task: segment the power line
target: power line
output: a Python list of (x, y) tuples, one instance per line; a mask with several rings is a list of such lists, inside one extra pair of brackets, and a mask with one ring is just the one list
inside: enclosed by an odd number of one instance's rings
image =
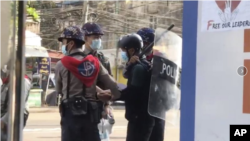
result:
[[(121, 8), (113, 8), (111, 9), (118, 10), (122, 10), (127, 12), (128, 13), (134, 13), (143, 14), (148, 16), (152, 16), (160, 18), (163, 18), (175, 20), (179, 20), (181, 19), (176, 19), (171, 17), (159, 16), (158, 16), (154, 14), (142, 13), (143, 12), (137, 13), (139, 12), (130, 11), (126, 9), (125, 10)], [(51, 15), (55, 16), (55, 14), (61, 14), (66, 12), (70, 12), (80, 10), (82, 10), (82, 6), (74, 6), (76, 7), (67, 8), (63, 8), (63, 10), (62, 12), (54, 13), (53, 12), (50, 14), (44, 14), (47, 15)], [(128, 9), (131, 9), (143, 6), (148, 6), (150, 4), (155, 3), (157, 2), (151, 2), (153, 3), (149, 3), (144, 5), (141, 5), (134, 7)], [(101, 11), (108, 13), (105, 11), (101, 10), (99, 10), (95, 8), (90, 7), (90, 9)], [(179, 9), (172, 12), (166, 14), (170, 14), (177, 11), (182, 10), (182, 8)], [(62, 8), (57, 8), (55, 9), (59, 9), (61, 10)], [(163, 6), (161, 5), (156, 5), (159, 6)], [(44, 16), (42, 13), (41, 16)], [(111, 12), (107, 12), (109, 13), (111, 13)], [(46, 11), (48, 11), (47, 9)]]

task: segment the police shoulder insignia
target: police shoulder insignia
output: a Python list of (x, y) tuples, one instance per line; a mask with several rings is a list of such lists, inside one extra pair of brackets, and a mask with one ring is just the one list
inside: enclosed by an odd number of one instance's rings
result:
[(78, 70), (81, 75), (85, 77), (91, 77), (94, 73), (96, 69), (95, 65), (91, 62), (89, 61), (85, 61), (83, 62), (78, 66)]

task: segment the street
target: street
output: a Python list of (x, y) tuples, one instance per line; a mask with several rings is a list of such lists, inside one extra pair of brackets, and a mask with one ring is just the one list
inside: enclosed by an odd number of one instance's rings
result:
[[(60, 126), (59, 124), (60, 120), (60, 116), (58, 112), (57, 108), (49, 108), (49, 110), (39, 110), (38, 107), (35, 111), (32, 107), (31, 109), (30, 116), (28, 120), (26, 128), (24, 130), (24, 141), (60, 141), (61, 136), (60, 133)], [(113, 132), (110, 137), (110, 141), (125, 141), (126, 133), (126, 128), (127, 122), (125, 118), (124, 117), (124, 109), (121, 108), (117, 109), (115, 107), (114, 114), (116, 122), (113, 128)], [(177, 116), (180, 113), (174, 112), (169, 113), (166, 118), (167, 122), (166, 123), (165, 140), (168, 141), (179, 141), (179, 116)], [(177, 120), (172, 120), (171, 116), (172, 117), (174, 117), (176, 116)]]

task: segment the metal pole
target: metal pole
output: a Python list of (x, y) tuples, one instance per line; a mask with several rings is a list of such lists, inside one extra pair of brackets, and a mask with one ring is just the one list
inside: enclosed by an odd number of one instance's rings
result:
[[(117, 83), (119, 79), (118, 80), (119, 74), (118, 61), (119, 51), (118, 47), (117, 49), (116, 47), (116, 74), (115, 75)], [(119, 12), (118, 10), (120, 9), (118, 9), (119, 7), (118, 8), (119, 1), (116, 1), (115, 8), (115, 12), (118, 16)], [(119, 36), (118, 35), (114, 35), (116, 36), (116, 39), (118, 39), (119, 42)], [(115, 42), (117, 42), (116, 40)], [(117, 25), (117, 22), (116, 23)]]
[[(115, 58), (117, 58), (115, 59), (115, 69), (116, 69), (115, 78), (116, 78), (116, 82), (118, 82), (118, 71), (119, 71), (119, 68), (118, 68), (118, 55), (119, 55), (119, 48), (118, 47), (116, 48), (116, 57)], [(117, 45), (118, 46), (118, 45)]]
[(13, 25), (12, 23), (13, 29), (12, 36), (12, 46), (10, 56), (12, 56), (8, 59), (10, 59), (10, 64), (8, 64), (10, 69), (10, 73), (9, 74), (10, 78), (9, 93), (9, 97), (8, 104), (9, 102), (8, 108), (8, 112), (5, 114), (8, 114), (8, 123), (7, 140), (9, 141), (13, 141), (13, 137), (14, 133), (13, 128), (14, 130), (14, 120), (15, 102), (15, 96), (14, 94), (16, 93), (15, 84), (15, 67), (16, 53), (15, 49), (16, 45), (16, 20), (17, 8), (16, 1), (13, 1), (13, 9), (14, 7), (13, 14)]
[(15, 101), (14, 120), (14, 130), (13, 141), (22, 141), (23, 137), (23, 123), (24, 103), (24, 93), (23, 95), (24, 87), (24, 70), (25, 62), (24, 64), (25, 58), (24, 59), (25, 49), (25, 30), (26, 10), (26, 1), (18, 1), (18, 42), (17, 49), (16, 68), (16, 86)]

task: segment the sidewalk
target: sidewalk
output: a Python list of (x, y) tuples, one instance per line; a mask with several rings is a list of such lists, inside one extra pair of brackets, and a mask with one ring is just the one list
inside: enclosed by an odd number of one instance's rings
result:
[[(60, 116), (58, 112), (58, 107), (41, 107), (39, 108), (30, 108), (30, 112), (32, 112), (27, 123), (27, 125), (24, 132), (24, 141), (44, 141), (42, 140), (51, 141), (60, 141), (61, 136), (60, 127)], [(120, 106), (113, 106), (114, 110), (113, 113), (115, 117), (115, 124), (113, 132), (110, 137), (110, 141), (123, 141), (126, 139), (127, 121), (124, 116), (125, 112), (124, 107)], [(176, 121), (179, 123), (174, 124), (172, 124), (176, 122), (172, 122), (168, 120), (175, 115), (173, 111), (173, 114), (168, 114), (167, 120), (165, 128), (165, 141), (179, 141), (180, 128), (179, 121), (179, 120)]]
[(59, 108), (56, 106), (52, 106), (50, 107), (30, 107), (29, 110), (30, 113), (46, 113), (55, 112), (59, 112)]
[[(46, 113), (55, 112), (59, 112), (59, 107), (55, 106), (51, 106), (49, 107), (30, 107), (29, 110), (30, 113)], [(115, 106), (112, 106), (115, 111), (124, 110), (124, 106), (119, 106), (113, 105)]]

